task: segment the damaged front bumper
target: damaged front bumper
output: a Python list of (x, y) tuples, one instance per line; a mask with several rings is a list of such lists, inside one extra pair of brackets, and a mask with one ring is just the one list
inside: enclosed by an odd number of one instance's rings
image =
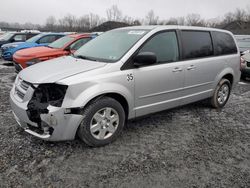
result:
[[(39, 113), (39, 121), (35, 121), (28, 112), (29, 112), (29, 103), (35, 91), (33, 87), (28, 87), (24, 95), (19, 94), (18, 87), (17, 85), (22, 85), (20, 84), (15, 84), (12, 89), (10, 93), (10, 102), (13, 113), (15, 118), (17, 122), (25, 131), (34, 136), (44, 140), (50, 141), (54, 141), (73, 140), (75, 137), (76, 132), (79, 125), (83, 118), (83, 116), (79, 114), (73, 114), (69, 113), (71, 108), (54, 107), (56, 106), (48, 105), (45, 112)], [(19, 88), (23, 93), (22, 87)]]

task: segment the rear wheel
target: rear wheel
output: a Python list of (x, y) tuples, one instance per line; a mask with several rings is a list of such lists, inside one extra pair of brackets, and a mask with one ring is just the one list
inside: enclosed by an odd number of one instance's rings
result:
[(87, 145), (92, 146), (102, 146), (110, 143), (116, 139), (120, 134), (124, 126), (125, 122), (125, 113), (123, 108), (119, 102), (114, 99), (107, 97), (103, 97), (92, 102), (84, 109), (83, 114), (84, 117), (78, 129), (78, 135)]
[(226, 79), (222, 79), (217, 86), (215, 90), (212, 98), (211, 99), (211, 105), (215, 108), (222, 108), (227, 102), (229, 98), (231, 90), (231, 85), (230, 81)]

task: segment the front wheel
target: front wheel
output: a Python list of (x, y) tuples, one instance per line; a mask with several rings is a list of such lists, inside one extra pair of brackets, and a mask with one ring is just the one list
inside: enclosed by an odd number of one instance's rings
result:
[(226, 79), (222, 79), (217, 86), (215, 90), (212, 98), (211, 99), (211, 103), (212, 107), (216, 108), (220, 108), (224, 107), (224, 106), (227, 102), (229, 98), (231, 90), (231, 85), (230, 81)]
[(83, 114), (83, 119), (78, 129), (78, 135), (87, 145), (96, 147), (105, 145), (110, 143), (116, 139), (120, 134), (124, 126), (125, 122), (125, 113), (123, 108), (119, 102), (114, 99), (107, 97), (103, 97), (93, 101), (84, 109)]

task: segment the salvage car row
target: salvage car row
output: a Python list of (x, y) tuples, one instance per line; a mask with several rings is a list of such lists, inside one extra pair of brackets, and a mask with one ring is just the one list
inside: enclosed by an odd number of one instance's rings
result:
[(250, 35), (235, 35), (239, 48), (241, 55), (241, 69), (242, 75), (241, 75), (243, 79), (247, 79), (245, 78), (250, 77)]
[[(58, 57), (71, 54), (82, 46), (87, 42), (92, 39), (98, 35), (95, 33), (71, 34), (67, 35), (63, 33), (39, 33), (27, 32), (25, 33), (15, 32), (13, 33), (7, 33), (0, 38), (0, 42), (1, 48), (0, 52), (1, 56), (4, 60), (12, 61), (15, 66), (16, 72), (20, 72), (23, 69), (27, 67), (36, 63)], [(29, 39), (25, 41), (25, 39)]]

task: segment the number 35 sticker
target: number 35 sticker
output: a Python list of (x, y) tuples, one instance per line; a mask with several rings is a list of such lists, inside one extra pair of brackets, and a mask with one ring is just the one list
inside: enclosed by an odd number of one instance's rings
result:
[(131, 73), (132, 74), (127, 74), (127, 81), (132, 81), (133, 79), (133, 74)]

